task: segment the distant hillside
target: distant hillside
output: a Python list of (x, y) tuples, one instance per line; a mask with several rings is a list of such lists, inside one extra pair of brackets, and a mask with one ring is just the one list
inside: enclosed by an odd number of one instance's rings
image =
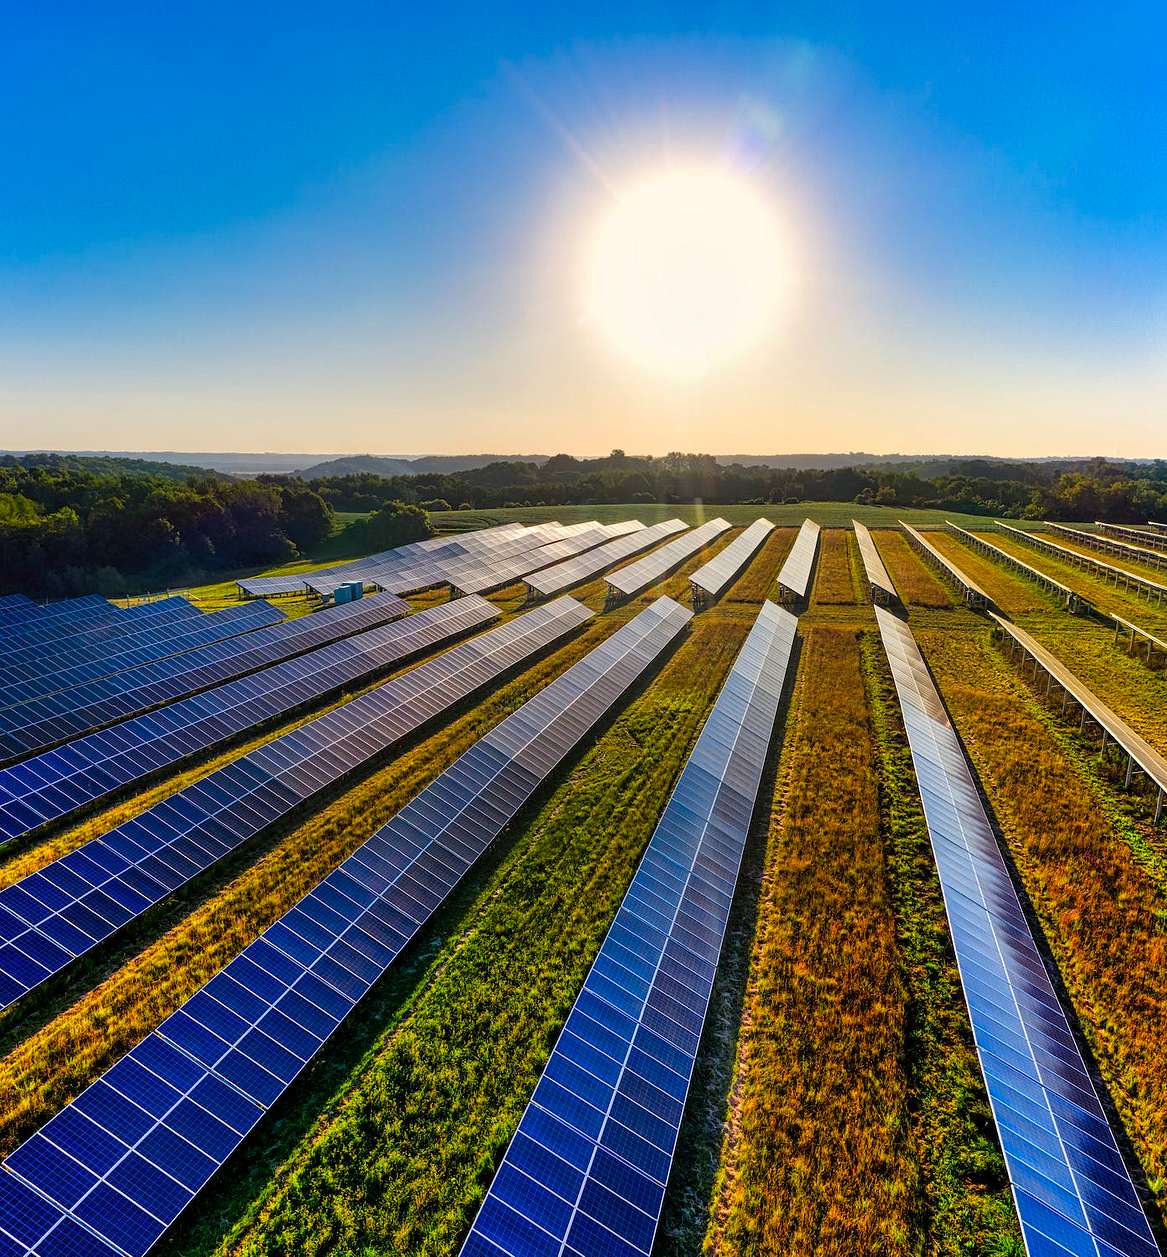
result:
[(185, 482), (188, 476), (205, 477), (210, 476), (220, 480), (231, 480), (235, 478), (202, 465), (182, 464), (138, 458), (129, 456), (72, 454), (52, 452), (36, 453), (0, 454), (0, 467), (43, 467), (58, 471), (86, 472), (96, 475), (146, 474)]
[(480, 468), (495, 462), (528, 462), (542, 465), (548, 461), (549, 455), (484, 454), (472, 455), (427, 456), (410, 459), (368, 455), (347, 456), (320, 463), (295, 472), (300, 478), (309, 480), (317, 478), (371, 473), (385, 478), (404, 475), (451, 474)]

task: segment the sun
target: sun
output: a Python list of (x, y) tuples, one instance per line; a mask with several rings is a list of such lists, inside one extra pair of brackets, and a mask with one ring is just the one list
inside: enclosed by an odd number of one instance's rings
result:
[(698, 377), (757, 343), (772, 326), (784, 294), (786, 275), (777, 218), (761, 195), (748, 183), (720, 168), (699, 168), (660, 173), (620, 195), (594, 231), (586, 257), (585, 278), (587, 313), (616, 347), (650, 370), (683, 380)]

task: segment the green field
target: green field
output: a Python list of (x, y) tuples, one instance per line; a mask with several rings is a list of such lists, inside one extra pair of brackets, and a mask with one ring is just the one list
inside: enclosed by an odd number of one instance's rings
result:
[[(696, 616), (680, 640), (586, 743), (568, 756), (155, 1251), (168, 1257), (314, 1257), (400, 1253), (455, 1257), (708, 710), (804, 518), (833, 529), (868, 522), (973, 765), (1111, 1106), (1157, 1218), (1167, 1192), (1167, 1055), (1160, 1030), (1167, 989), (1167, 853), (1140, 794), (992, 642), (987, 619), (961, 605), (946, 580), (892, 531), (898, 518), (939, 526), (943, 514), (801, 503), (783, 507), (587, 507), (438, 515), (441, 526), (480, 527), (507, 520), (727, 517), (736, 528), (763, 514), (780, 525), (724, 598)], [(974, 1047), (905, 735), (853, 534), (827, 533), (750, 835), (657, 1239), (656, 1257), (887, 1253), (929, 1257), (1020, 1257), (1018, 1227)], [(628, 604), (607, 608), (602, 578), (573, 593), (600, 614), (577, 634), (325, 796), (305, 815), (260, 836), (131, 925), (67, 975), (0, 1018), (0, 1152), (6, 1154), (138, 1041), (491, 727), (662, 592), (685, 598), (689, 577), (728, 537)], [(1117, 649), (1104, 625), (1068, 616), (1033, 584), (939, 533), (938, 544), (1161, 750), (1167, 747), (1167, 676)], [(0, 884), (8, 884), (314, 713), (307, 711), (52, 833), (0, 851)], [(523, 610), (517, 585), (490, 596), (508, 617)], [(196, 591), (208, 607), (232, 597), (226, 582)], [(324, 552), (297, 570), (353, 557)]]

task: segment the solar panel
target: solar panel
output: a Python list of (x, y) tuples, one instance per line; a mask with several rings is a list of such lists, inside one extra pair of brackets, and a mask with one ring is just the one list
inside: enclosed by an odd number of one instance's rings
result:
[(898, 601), (898, 594), (875, 545), (873, 537), (865, 525), (856, 520), (852, 520), (853, 526), (870, 588), (874, 605), (886, 605)]
[(671, 519), (646, 528), (640, 527), (582, 555), (569, 559), (526, 577), (529, 594), (551, 595), (572, 587), (606, 570), (618, 562), (650, 548), (666, 538), (686, 531), (687, 527), (680, 519)]
[(1092, 610), (1090, 602), (1079, 593), (990, 542), (984, 537), (965, 530), (946, 520), (948, 527), (978, 551), (1001, 563), (1043, 587), (1050, 594), (1066, 609), (1075, 614), (1086, 613)]
[(651, 1251), (748, 831), (796, 633), (796, 617), (772, 603), (765, 603), (710, 713), (490, 1187), (462, 1251), (462, 1257), (556, 1257), (559, 1253), (631, 1257)]
[(1133, 544), (1130, 539), (1120, 539), (1054, 523), (1048, 521), (1046, 526), (1056, 533), (1076, 542), (1115, 556), (1144, 563), (1157, 569), (1167, 566), (1167, 554)]
[[(188, 786), (134, 818), (0, 892), (0, 921), (6, 941), (0, 945), (0, 1007), (7, 1006), (271, 824), (491, 681), (577, 628), (594, 613), (565, 597), (471, 639), (333, 710), (267, 743)], [(434, 638), (444, 635), (441, 624), (430, 628)]]
[(679, 537), (633, 563), (606, 577), (610, 596), (632, 597), (647, 589), (667, 575), (688, 558), (705, 548), (731, 527), (724, 519), (716, 518)]
[(64, 1213), (134, 1257), (142, 1257), (322, 1047), (329, 1036), (422, 928), (458, 882), (547, 777), (680, 633), (692, 613), (664, 598), (641, 613), (488, 733), (322, 882), (104, 1075), (8, 1157), (0, 1182), (26, 1181), (43, 1194), (36, 1224), (26, 1223), (25, 1245), (36, 1234), (41, 1214), (58, 1225)]
[[(0, 706), (6, 709), (46, 695), (68, 690), (94, 680), (175, 656), (207, 644), (247, 634), (257, 629), (284, 622), (284, 614), (264, 600), (205, 614), (194, 609), (195, 620), (184, 616), (177, 621), (160, 625), (153, 622), (142, 631), (126, 631), (118, 639), (90, 647), (77, 647), (59, 652), (56, 661), (46, 659), (25, 664), (4, 662), (5, 687)], [(4, 716), (0, 716), (0, 728), (9, 728)]]
[(1116, 565), (1111, 564), (1058, 544), (1036, 534), (997, 521), (996, 526), (1021, 540), (1062, 560), (1097, 573), (1106, 580), (1155, 598), (1156, 604), (1161, 605), (1167, 586)]
[(909, 628), (891, 613), (875, 608), (901, 706), (977, 1051), (1028, 1252), (1034, 1257), (1068, 1253), (1095, 1256), (1157, 1257), (1157, 1246), (1065, 1012), (1050, 981), (955, 732)]
[(774, 528), (773, 524), (763, 517), (755, 521), (712, 559), (694, 572), (690, 577), (693, 600), (695, 605), (713, 601), (723, 593), (757, 552)]
[(0, 622), (6, 623), (35, 615), (36, 611), (36, 604), (24, 594), (18, 593), (0, 595)]
[[(289, 657), (275, 664), (276, 650), (270, 645), (251, 660), (263, 669), (0, 770), (0, 839), (23, 836), (82, 807), (220, 745), (238, 735), (372, 677), (434, 643), (436, 631), (441, 641), (487, 623), (495, 610), (474, 601), (461, 610), (448, 606), (430, 608), (397, 625), (384, 623), (401, 612), (392, 607), (368, 608), (377, 612), (338, 623), (321, 623), (312, 634), (301, 634), (279, 646)], [(224, 667), (237, 668), (247, 661), (237, 656), (203, 666), (201, 679), (208, 680)], [(188, 672), (179, 682), (186, 685), (193, 679)]]
[(820, 537), (820, 526), (807, 518), (803, 523), (799, 533), (778, 575), (779, 593), (782, 601), (806, 600), (811, 586)]
[(901, 520), (899, 524), (909, 541), (918, 552), (938, 566), (947, 577), (955, 583), (960, 590), (966, 604), (972, 607), (986, 607), (992, 605), (992, 599), (953, 562), (942, 553), (917, 530)]

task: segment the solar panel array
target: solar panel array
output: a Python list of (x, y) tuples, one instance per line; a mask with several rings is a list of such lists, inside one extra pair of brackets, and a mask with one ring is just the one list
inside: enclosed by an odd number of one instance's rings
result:
[(31, 617), (35, 614), (36, 604), (24, 594), (14, 593), (0, 596), (0, 623), (8, 623)]
[[(0, 1230), (8, 1230), (22, 1255), (108, 1257), (110, 1250), (143, 1257), (429, 919), (469, 868), (547, 777), (684, 628), (692, 613), (664, 598), (631, 621), (488, 733), (322, 882), (118, 1063), (8, 1157), (0, 1181)], [(93, 1234), (88, 1249), (39, 1238), (65, 1231), (71, 1244), (84, 1226)]]
[(777, 578), (783, 600), (806, 599), (810, 590), (820, 538), (820, 526), (807, 518), (803, 524)]
[[(1104, 734), (1104, 744), (1111, 740), (1129, 756), (1132, 764), (1139, 766), (1157, 790), (1156, 822), (1160, 819), (1167, 787), (1167, 759), (1162, 755), (1104, 703), (1049, 651), (1023, 630), (1000, 616), (990, 613), (998, 628), (1046, 673), (1051, 685), (1055, 683), (1062, 689), (1067, 701), (1071, 699), (1100, 726)], [(1130, 772), (1126, 783), (1130, 784)]]
[(4, 653), (39, 642), (55, 642), (98, 625), (118, 621), (127, 613), (96, 594), (38, 607), (38, 614), (32, 618), (22, 616), (6, 627), (3, 645)]
[(1167, 536), (1147, 529), (1130, 526), (1112, 524), (1096, 520), (1095, 526), (1103, 534), (1138, 545), (1162, 551), (1167, 550)]
[(766, 602), (709, 715), (499, 1168), (462, 1251), (462, 1257), (598, 1257), (631, 1257), (651, 1251), (749, 827), (796, 633), (796, 617)]
[(865, 525), (856, 520), (852, 521), (868, 581), (871, 587), (872, 598), (875, 605), (886, 605), (898, 601), (897, 591), (881, 559), (870, 532)]
[(367, 584), (400, 594), (412, 592), (449, 583), (447, 564), (458, 565), (467, 561), (500, 561), (563, 537), (565, 527), (553, 522), (528, 528), (520, 525), (512, 525), (454, 537), (434, 538), (375, 561), (363, 560), (361, 572), (341, 576), (345, 569), (334, 569), (305, 578), (309, 590), (325, 595), (332, 593), (344, 579), (361, 579)]
[(608, 531), (598, 523), (572, 535), (507, 558), (489, 561), (471, 561), (464, 564), (446, 565), (452, 591), (458, 594), (481, 593), (500, 588), (524, 577), (531, 573), (597, 547), (610, 539)]
[(1167, 554), (1135, 544), (1129, 538), (1124, 540), (1055, 523), (1047, 522), (1046, 526), (1054, 532), (1075, 542), (1117, 557), (1140, 562), (1159, 570), (1167, 566)]
[(25, 705), (9, 713), (0, 713), (0, 760), (34, 752), (158, 706), (344, 636), (379, 624), (409, 611), (408, 604), (387, 594), (355, 604), (273, 624), (235, 637), (206, 644), (183, 653), (76, 687), (68, 695)]
[(1106, 580), (1155, 598), (1157, 605), (1161, 605), (1163, 598), (1167, 593), (1167, 585), (1160, 584), (1146, 577), (1051, 541), (1039, 535), (997, 521), (996, 526), (1013, 536), (1070, 564), (1090, 570), (1100, 575)]
[[(4, 665), (5, 689), (2, 704), (5, 709), (82, 685), (92, 680), (137, 668), (142, 665), (175, 656), (204, 645), (247, 634), (257, 629), (284, 622), (284, 614), (264, 600), (205, 614), (194, 610), (197, 621), (185, 618), (162, 625), (153, 624), (143, 631), (125, 632), (118, 641), (60, 651), (60, 667), (54, 669), (47, 660), (41, 672), (34, 671), (35, 665), (25, 667)], [(0, 715), (0, 728), (10, 727)]]
[[(328, 643), (301, 655), (304, 638), (295, 639), (287, 651), (293, 657), (47, 752), (0, 771), (0, 839), (24, 836), (46, 824), (221, 744), (251, 729), (371, 678), (432, 645), (482, 625), (494, 617), (496, 610), (476, 599), (459, 608), (446, 605), (428, 609), (396, 624), (383, 624), (346, 638), (347, 625), (320, 625), (313, 637)], [(400, 612), (382, 607), (381, 621)]]
[(960, 590), (965, 602), (971, 607), (986, 607), (992, 605), (992, 599), (951, 560), (940, 551), (918, 531), (910, 525), (901, 520), (899, 524), (910, 542), (917, 551), (927, 559), (931, 560)]
[(1076, 591), (990, 542), (985, 537), (968, 531), (946, 521), (948, 527), (975, 549), (996, 561), (1002, 563), (1043, 587), (1049, 593), (1066, 609), (1075, 614), (1089, 611), (1092, 607), (1088, 600)]
[(1052, 986), (955, 733), (909, 628), (879, 607), (876, 614), (901, 705), (975, 1041), (1028, 1252), (1034, 1257), (1074, 1254), (1092, 1257), (1157, 1257), (1157, 1246), (1062, 1006)]
[(278, 624), (272, 622), (273, 609), (267, 602), (257, 602), (239, 611), (254, 609), (255, 617), (234, 620), (227, 628), (234, 627), (238, 632), (229, 638), (211, 639), (180, 655), (169, 656), (68, 689), (33, 698), (0, 711), (0, 762), (32, 754), (89, 730), (103, 726), (126, 715), (167, 700), (161, 696), (175, 687), (166, 684), (169, 678), (187, 676), (209, 660), (235, 656), (250, 649), (252, 633), (281, 628), (286, 623), (277, 610)]
[(774, 524), (764, 518), (759, 518), (713, 558), (690, 576), (690, 580), (694, 601), (714, 600), (722, 594), (761, 547), (774, 528)]
[(672, 519), (622, 535), (593, 550), (527, 576), (526, 583), (531, 594), (551, 595), (573, 587), (605, 571), (616, 563), (648, 549), (669, 537), (686, 531), (687, 527), (680, 519)]
[(385, 751), (390, 745), (579, 626), (594, 613), (566, 597), (480, 635), (252, 751), (178, 792), (116, 828), (0, 892), (0, 1007), (7, 1006), (278, 819)]
[(610, 593), (630, 597), (637, 595), (656, 583), (687, 559), (709, 545), (731, 527), (724, 519), (715, 518), (680, 536), (633, 563), (614, 572), (606, 578)]
[(16, 645), (11, 635), (6, 634), (6, 648), (0, 664), (10, 674), (26, 677), (57, 670), (88, 659), (100, 657), (101, 653), (125, 648), (124, 643), (141, 634), (148, 643), (151, 634), (168, 631), (173, 632), (184, 622), (200, 622), (208, 618), (184, 598), (175, 596), (136, 606), (126, 611), (116, 620), (100, 622), (62, 640)]

